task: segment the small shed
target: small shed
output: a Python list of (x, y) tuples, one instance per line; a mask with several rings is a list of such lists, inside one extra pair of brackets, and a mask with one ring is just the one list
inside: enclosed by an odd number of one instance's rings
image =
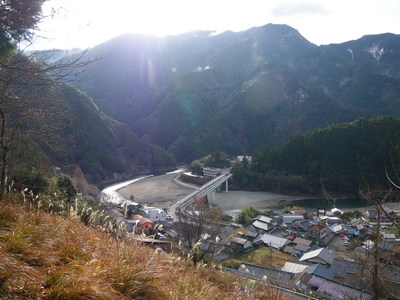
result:
[(246, 239), (237, 237), (234, 237), (230, 239), (231, 243), (238, 245), (241, 249), (247, 249), (251, 247), (251, 242)]

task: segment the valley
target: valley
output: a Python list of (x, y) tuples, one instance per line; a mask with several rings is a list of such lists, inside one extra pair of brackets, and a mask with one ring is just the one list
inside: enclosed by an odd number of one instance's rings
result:
[[(303, 16), (301, 24), (317, 15), (324, 17), (312, 25), (328, 36), (321, 25), (334, 11), (327, 3), (298, 4), (263, 2), (271, 11), (271, 23), (230, 31), (197, 30), (173, 35), (150, 35), (117, 30), (118, 34), (87, 49), (35, 48), (40, 28), (49, 20), (59, 20), (71, 33), (63, 35), (59, 26), (54, 26), (65, 41), (84, 33), (88, 39), (122, 25), (111, 12), (130, 24), (147, 19), (167, 27), (173, 23), (181, 27), (197, 16), (192, 11), (183, 22), (160, 22), (158, 14), (142, 19), (137, 16), (144, 8), (134, 1), (121, 1), (107, 6), (107, 15), (96, 15), (105, 8), (100, 1), (86, 14), (86, 2), (71, 0), (63, 4), (74, 12), (76, 20), (65, 25), (67, 10), (56, 11), (54, 0), (0, 0), (0, 299), (280, 299), (293, 296), (310, 299), (398, 299), (400, 286), (400, 34), (381, 31), (337, 43), (316, 45), (287, 23), (274, 21)], [(94, 32), (89, 19), (92, 13), (110, 28)], [(215, 2), (201, 21), (210, 20), (219, 3)], [(164, 15), (173, 1), (164, 6), (150, 4)], [(228, 20), (228, 5), (224, 5), (222, 21)], [(127, 20), (123, 10), (128, 2), (130, 8)], [(335, 34), (342, 23), (335, 20)], [(243, 12), (234, 23), (245, 19)], [(176, 11), (182, 12), (185, 5), (180, 4)], [(391, 2), (394, 11), (400, 7)]]

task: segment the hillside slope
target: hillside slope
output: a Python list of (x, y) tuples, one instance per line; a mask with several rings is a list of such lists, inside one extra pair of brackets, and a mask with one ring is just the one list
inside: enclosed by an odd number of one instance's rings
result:
[[(266, 190), (273, 190), (277, 192), (300, 192), (316, 195), (322, 192), (322, 183), (327, 190), (337, 195), (350, 195), (359, 197), (360, 189), (368, 188), (389, 189), (388, 177), (393, 179), (397, 178), (397, 168), (400, 157), (399, 147), (400, 141), (400, 118), (388, 117), (378, 117), (370, 119), (361, 119), (347, 123), (331, 125), (323, 129), (314, 129), (302, 134), (297, 135), (281, 146), (273, 149), (266, 147), (261, 152), (255, 152), (252, 161), (246, 165), (242, 164), (234, 167), (234, 181), (243, 188)], [(393, 197), (397, 196), (393, 192)]]
[(131, 132), (125, 124), (118, 122), (102, 113), (91, 99), (73, 87), (62, 83), (52, 87), (48, 86), (43, 87), (37, 91), (42, 98), (49, 99), (52, 107), (47, 113), (47, 120), (40, 120), (30, 123), (26, 129), (38, 128), (40, 138), (35, 141), (53, 164), (60, 167), (73, 164), (79, 165), (89, 182), (94, 184), (141, 172), (174, 167), (176, 163), (172, 156), (160, 147), (138, 137)]
[(84, 226), (76, 221), (55, 215), (50, 215), (22, 205), (18, 202), (0, 203), (0, 298), (5, 299), (155, 299), (261, 299), (284, 299), (273, 291), (261, 286), (250, 291), (240, 292), (239, 288), (244, 284), (241, 279), (204, 266), (193, 266), (187, 261), (123, 239), (121, 240), (105, 233), (101, 230)]

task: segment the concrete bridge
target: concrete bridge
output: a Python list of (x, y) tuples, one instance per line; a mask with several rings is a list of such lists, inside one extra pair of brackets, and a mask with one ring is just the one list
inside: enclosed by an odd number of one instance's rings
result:
[(225, 191), (228, 192), (228, 182), (229, 178), (234, 174), (232, 174), (228, 172), (222, 174), (214, 178), (205, 184), (203, 185), (197, 190), (193, 192), (177, 202), (177, 208), (180, 212), (184, 209), (194, 201), (194, 199), (198, 199), (202, 198), (211, 193), (215, 191), (215, 189), (222, 185), (225, 181)]

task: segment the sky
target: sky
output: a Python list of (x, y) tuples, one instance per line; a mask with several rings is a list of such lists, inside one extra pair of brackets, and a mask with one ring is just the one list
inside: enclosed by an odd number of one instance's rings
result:
[(227, 30), (242, 31), (255, 26), (261, 26), (269, 23), (280, 24), (286, 24), (296, 29), (309, 41), (318, 45), (343, 42), (360, 38), (364, 35), (390, 32), (400, 34), (400, 0), (199, 0), (55, 0), (50, 0), (42, 7), (45, 17), (39, 25), (38, 36), (32, 47), (38, 49), (49, 49), (56, 48), (67, 49), (92, 47), (107, 41), (116, 36), (127, 33), (139, 33), (160, 36), (173, 35), (196, 30), (213, 30), (219, 33)]

